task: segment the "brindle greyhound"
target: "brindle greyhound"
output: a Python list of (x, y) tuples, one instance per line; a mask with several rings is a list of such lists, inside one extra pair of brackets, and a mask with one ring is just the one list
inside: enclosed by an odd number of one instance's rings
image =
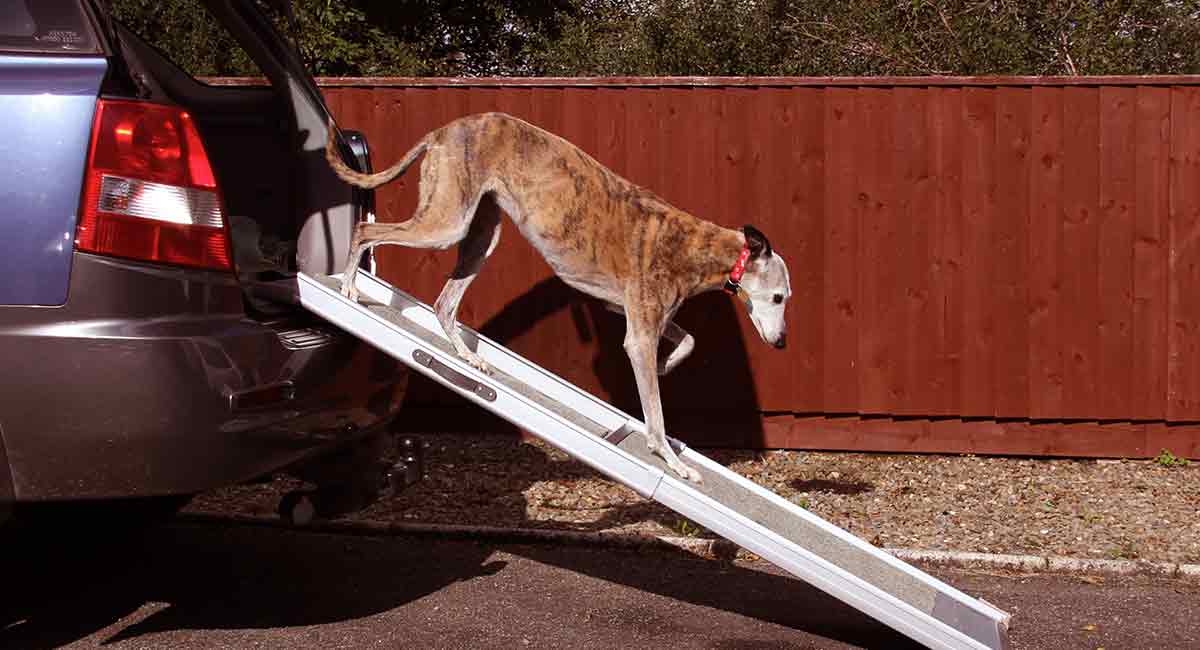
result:
[[(632, 364), (648, 431), (647, 445), (681, 476), (699, 483), (700, 474), (680, 461), (667, 442), (657, 375), (669, 372), (692, 351), (695, 339), (671, 320), (684, 300), (699, 293), (723, 288), (743, 301), (761, 338), (779, 349), (785, 347), (785, 305), (791, 294), (787, 265), (761, 232), (748, 225), (740, 231), (721, 227), (674, 208), (659, 197), (612, 172), (568, 141), (512, 116), (497, 112), (464, 117), (426, 135), (395, 166), (369, 175), (350, 170), (337, 152), (332, 124), (325, 157), (340, 178), (356, 186), (371, 189), (399, 177), (423, 152), (418, 206), (412, 218), (402, 223), (362, 223), (355, 230), (343, 282), (343, 294), (357, 300), (354, 277), (364, 251), (381, 244), (444, 250), (459, 243), (458, 261), (434, 306), (440, 322), (457, 353), (478, 370), (489, 372), (487, 364), (465, 344), (455, 326), (460, 299), (498, 243), (502, 209), (566, 284), (602, 300), (627, 317), (624, 346)], [(657, 343), (664, 335), (675, 347), (660, 366)]]

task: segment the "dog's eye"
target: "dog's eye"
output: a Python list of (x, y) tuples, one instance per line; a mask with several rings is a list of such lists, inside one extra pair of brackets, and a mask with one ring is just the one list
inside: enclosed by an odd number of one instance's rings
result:
[(773, 299), (774, 304), (780, 304), (784, 301), (784, 296), (781, 294), (774, 294)]

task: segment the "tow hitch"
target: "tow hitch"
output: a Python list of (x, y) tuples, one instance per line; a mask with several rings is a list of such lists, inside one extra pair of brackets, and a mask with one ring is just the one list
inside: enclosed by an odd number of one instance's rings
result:
[(382, 457), (379, 442), (382, 436), (353, 446), (346, 451), (313, 465), (297, 468), (294, 472), (296, 476), (315, 485), (286, 493), (280, 500), (277, 511), (282, 519), (293, 525), (303, 526), (317, 519), (328, 519), (358, 511), (381, 499), (389, 498), (423, 479), (425, 454), (429, 444), (407, 437), (395, 440), (396, 461), (390, 464), (379, 462)]

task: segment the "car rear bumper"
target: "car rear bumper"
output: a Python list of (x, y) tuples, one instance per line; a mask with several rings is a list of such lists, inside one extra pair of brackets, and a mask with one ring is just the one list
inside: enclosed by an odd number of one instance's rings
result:
[(352, 439), (387, 422), (399, 407), (407, 374), (394, 361), (330, 326), (303, 314), (264, 323), (245, 317), (240, 286), (227, 274), (156, 267), (76, 253), (68, 302), (61, 308), (0, 307), (0, 366), (8, 370), (0, 380), (0, 424), (16, 501), (31, 501), (143, 496), (196, 492), (248, 479)]

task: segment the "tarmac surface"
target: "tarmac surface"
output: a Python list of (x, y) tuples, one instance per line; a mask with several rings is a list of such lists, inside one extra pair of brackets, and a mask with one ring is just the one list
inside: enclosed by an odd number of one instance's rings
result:
[[(765, 563), (702, 560), (682, 552), (545, 544), (516, 544), (395, 536), (340, 535), (234, 524), (180, 523), (115, 538), (90, 529), (52, 538), (17, 530), (1, 530), (0, 648), (100, 647), (111, 648), (313, 647), (528, 648), (903, 648), (916, 647), (907, 639)], [(1200, 582), (1162, 578), (1034, 575), (924, 567), (939, 578), (1012, 614), (1012, 647), (1041, 649), (1200, 648)]]

